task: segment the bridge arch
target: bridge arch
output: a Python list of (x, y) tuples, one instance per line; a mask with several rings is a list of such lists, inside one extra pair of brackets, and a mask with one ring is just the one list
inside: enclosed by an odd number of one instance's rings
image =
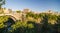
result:
[(6, 15), (4, 16), (9, 16), (9, 18), (15, 21), (17, 21), (17, 20), (14, 16), (10, 15)]
[(8, 16), (15, 21), (19, 20), (19, 18), (14, 14), (0, 14), (0, 16)]

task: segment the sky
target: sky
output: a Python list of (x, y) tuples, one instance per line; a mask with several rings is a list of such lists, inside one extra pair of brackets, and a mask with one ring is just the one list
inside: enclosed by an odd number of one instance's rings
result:
[(1, 7), (9, 8), (13, 10), (22, 10), (27, 8), (33, 11), (40, 12), (42, 12), (48, 10), (58, 11), (59, 13), (60, 9), (60, 0), (6, 0), (6, 4)]

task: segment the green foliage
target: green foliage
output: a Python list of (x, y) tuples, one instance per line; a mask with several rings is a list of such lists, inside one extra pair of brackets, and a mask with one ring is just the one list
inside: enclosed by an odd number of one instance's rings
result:
[(45, 13), (41, 13), (40, 12), (39, 17), (43, 18), (45, 15)]
[(28, 24), (28, 28), (34, 28), (33, 24)]
[(2, 23), (8, 20), (9, 16), (0, 16), (0, 23)]
[[(41, 20), (42, 24), (38, 23), (37, 24), (34, 20), (32, 21), (25, 21), (27, 22), (23, 21), (25, 22), (17, 21), (15, 23), (10, 19), (9, 18), (11, 17), (7, 16), (0, 16), (0, 33), (3, 33), (1, 32), (6, 33), (55, 33), (60, 32), (59, 28), (60, 30), (60, 16), (59, 15), (57, 16), (58, 15), (47, 14), (43, 13), (39, 14), (34, 14), (32, 12), (28, 13), (27, 13), (26, 17), (31, 17), (36, 19), (39, 18), (44, 18)], [(49, 19), (54, 20), (58, 23), (53, 24), (49, 23), (48, 24)], [(6, 26), (8, 24), (6, 22), (8, 21), (9, 22), (13, 22), (12, 25), (8, 26)], [(4, 22), (5, 23), (7, 24), (5, 26)], [(57, 30), (58, 28), (58, 32)], [(13, 23), (14, 23), (14, 24), (13, 25)], [(6, 31), (5, 32), (5, 30), (6, 30)]]
[(0, 28), (3, 28), (4, 26), (4, 24), (3, 23), (7, 21), (9, 17), (7, 16), (0, 16)]
[(54, 20), (57, 20), (57, 16), (55, 15), (50, 15), (52, 14), (48, 15), (49, 19), (52, 20), (50, 19)]
[(4, 24), (2, 23), (0, 23), (0, 28), (3, 28), (4, 26)]
[(28, 12), (30, 13), (27, 13), (26, 17), (30, 17), (28, 16), (33, 17), (34, 17), (34, 14), (32, 12)]
[(13, 25), (11, 27), (14, 29), (25, 27), (25, 28), (29, 27), (30, 28), (34, 28), (33, 24), (27, 24), (27, 22), (19, 22), (21, 21), (17, 22)]
[[(2, 3), (0, 3), (0, 8), (1, 8), (1, 6), (5, 4), (5, 0), (4, 1), (3, 0), (0, 0), (0, 2), (2, 2)], [(3, 1), (3, 2), (2, 1)]]
[(22, 11), (18, 10), (15, 12), (19, 13)]

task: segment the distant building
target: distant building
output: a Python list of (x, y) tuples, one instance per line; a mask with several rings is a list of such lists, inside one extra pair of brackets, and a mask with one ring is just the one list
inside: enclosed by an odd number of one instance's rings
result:
[(2, 7), (0, 10), (0, 14), (4, 12)]
[(51, 10), (47, 10), (47, 11), (43, 13), (53, 13), (53, 11)]
[(11, 13), (13, 11), (11, 9), (7, 9), (5, 8), (3, 9), (4, 13)]
[(12, 13), (13, 12), (12, 9), (8, 9), (9, 13)]
[(25, 9), (24, 8), (23, 13), (27, 13), (31, 11), (29, 9)]

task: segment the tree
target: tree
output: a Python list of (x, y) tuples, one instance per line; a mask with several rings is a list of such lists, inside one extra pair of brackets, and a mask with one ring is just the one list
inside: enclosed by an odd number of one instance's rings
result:
[(22, 11), (18, 10), (15, 12), (19, 13)]
[(1, 7), (1, 6), (5, 4), (5, 0), (0, 0), (0, 9)]
[(40, 23), (43, 23), (43, 25), (41, 29), (41, 33), (45, 33), (43, 32), (47, 33), (48, 31), (48, 15), (46, 13), (43, 17), (43, 21)]
[(57, 24), (57, 29), (59, 33), (60, 33), (60, 14), (57, 18), (57, 23), (56, 26)]
[(28, 12), (26, 15), (26, 17), (33, 17), (34, 16), (32, 12)]

